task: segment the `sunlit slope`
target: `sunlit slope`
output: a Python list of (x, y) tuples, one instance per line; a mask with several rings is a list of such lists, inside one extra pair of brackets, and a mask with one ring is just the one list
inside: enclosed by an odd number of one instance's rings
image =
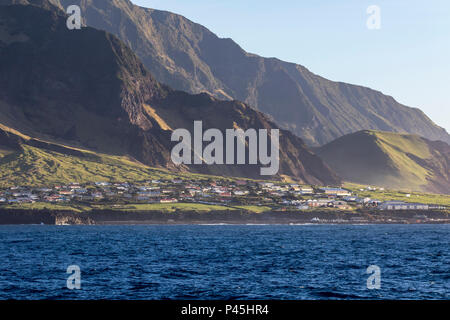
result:
[(340, 138), (318, 149), (318, 154), (344, 179), (348, 181), (366, 184), (371, 184), (408, 190), (415, 190), (445, 193), (450, 194), (449, 165), (450, 146), (442, 142), (433, 142), (415, 135), (370, 131), (361, 131)]
[(16, 185), (47, 186), (54, 184), (76, 182), (80, 183), (102, 181), (141, 181), (149, 179), (171, 178), (179, 175), (163, 169), (152, 168), (138, 162), (126, 156), (116, 156), (98, 153), (66, 146), (54, 143), (33, 139), (3, 125), (0, 129), (0, 187), (7, 187)]
[(81, 156), (68, 155), (27, 145), (23, 145), (23, 150), (9, 154), (3, 157), (0, 156), (0, 187), (4, 187), (16, 185), (23, 185), (42, 186), (63, 183), (77, 182), (79, 183), (101, 181), (142, 181), (146, 179), (152, 179), (164, 177), (171, 177), (172, 175), (163, 170), (153, 169), (135, 162), (131, 161), (125, 157), (103, 155), (86, 152)]
[(179, 171), (171, 171), (166, 169), (151, 167), (141, 163), (130, 156), (120, 156), (96, 152), (52, 142), (32, 138), (6, 126), (0, 124), (0, 188), (15, 186), (51, 186), (56, 184), (79, 183), (88, 183), (104, 181), (109, 182), (141, 182), (156, 179), (171, 179), (175, 178), (209, 180), (233, 180), (236, 178), (230, 178)]

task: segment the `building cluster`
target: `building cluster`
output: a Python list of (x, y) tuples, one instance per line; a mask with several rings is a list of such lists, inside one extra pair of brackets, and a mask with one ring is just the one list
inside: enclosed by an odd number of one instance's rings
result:
[(182, 202), (208, 204), (268, 206), (275, 210), (308, 210), (320, 208), (331, 208), (343, 210), (351, 210), (357, 208), (377, 208), (381, 210), (416, 210), (445, 209), (445, 207), (395, 201), (388, 201), (384, 202), (366, 197), (359, 197), (348, 190), (341, 188), (320, 187), (292, 184), (243, 180), (181, 179), (175, 178), (173, 179), (144, 181), (139, 183), (121, 182), (114, 183), (108, 182), (96, 182), (83, 184), (73, 183), (48, 187), (23, 187), (17, 186), (6, 189), (0, 190), (0, 205), (41, 202), (52, 203), (65, 203), (69, 202), (86, 203), (171, 203)]

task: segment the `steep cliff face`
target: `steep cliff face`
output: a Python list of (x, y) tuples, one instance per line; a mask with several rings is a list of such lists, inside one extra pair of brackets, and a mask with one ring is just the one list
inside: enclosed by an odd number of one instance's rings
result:
[[(105, 32), (88, 28), (75, 32), (69, 31), (66, 27), (64, 18), (56, 11), (49, 11), (29, 6), (4, 6), (0, 12), (1, 22), (0, 29), (2, 34), (9, 36), (0, 37), (0, 67), (2, 71), (0, 76), (2, 123), (31, 136), (55, 139), (111, 153), (137, 152), (131, 148), (142, 150), (137, 145), (147, 144), (155, 139), (152, 135), (145, 133), (153, 127), (150, 120), (145, 117), (142, 107), (144, 102), (163, 93), (163, 88), (154, 79), (131, 51), (115, 37)], [(150, 159), (153, 152), (158, 155), (162, 148), (161, 143), (154, 142), (154, 147), (146, 160), (153, 165), (163, 165), (167, 159), (156, 155)]]
[[(221, 101), (207, 94), (202, 94), (193, 96), (180, 91), (172, 91), (162, 99), (154, 99), (151, 103), (153, 109), (161, 118), (165, 120), (165, 124), (171, 128), (185, 128), (192, 132), (194, 120), (202, 120), (204, 132), (210, 128), (216, 128), (225, 133), (227, 129), (234, 129), (238, 128), (245, 129), (251, 128), (256, 130), (265, 129), (269, 130), (277, 127), (268, 117), (243, 103), (234, 101)], [(325, 182), (335, 184), (339, 182), (339, 178), (327, 168), (319, 157), (312, 153), (300, 138), (285, 130), (280, 130), (280, 174), (296, 177), (302, 181), (317, 184)], [(239, 175), (240, 171), (244, 170), (249, 177), (260, 177), (259, 172), (260, 165), (234, 165), (218, 166), (203, 166), (202, 171), (212, 174), (218, 173), (233, 176)]]
[[(173, 144), (170, 138), (173, 128), (191, 128), (194, 120), (202, 120), (206, 128), (249, 128), (260, 129), (278, 128), (265, 115), (238, 101), (220, 101), (207, 94), (192, 95), (174, 90), (156, 81), (132, 51), (117, 38), (105, 32), (89, 28), (73, 31), (67, 29), (66, 20), (61, 11), (56, 9), (47, 10), (36, 6), (13, 5), (2, 7), (0, 13), (0, 100), (0, 124), (15, 129), (30, 137), (65, 145), (77, 146), (105, 153), (130, 156), (147, 165), (225, 175), (259, 177), (259, 166), (175, 166), (169, 157)], [(280, 174), (291, 175), (304, 182), (318, 184), (339, 184), (339, 179), (320, 159), (307, 149), (302, 140), (288, 132), (282, 130), (280, 142)]]
[(45, 210), (8, 210), (0, 207), (0, 225), (13, 225), (15, 224), (20, 225), (31, 224), (35, 225), (39, 224), (52, 225), (91, 225), (95, 224), (95, 220), (88, 216), (70, 212), (61, 211), (61, 212), (44, 209)]
[(158, 81), (165, 83), (174, 88), (192, 93), (207, 92), (216, 97), (243, 101), (272, 116), (278, 125), (289, 130), (303, 138), (310, 145), (321, 145), (346, 134), (367, 129), (417, 134), (432, 140), (440, 140), (450, 143), (450, 136), (446, 131), (435, 124), (420, 110), (402, 105), (392, 98), (372, 89), (328, 80), (314, 74), (302, 66), (275, 59), (269, 59), (245, 52), (242, 48), (230, 39), (221, 39), (204, 27), (173, 13), (138, 7), (128, 0), (51, 0), (58, 5), (65, 8), (74, 3), (81, 7), (85, 24), (115, 34), (135, 52)]

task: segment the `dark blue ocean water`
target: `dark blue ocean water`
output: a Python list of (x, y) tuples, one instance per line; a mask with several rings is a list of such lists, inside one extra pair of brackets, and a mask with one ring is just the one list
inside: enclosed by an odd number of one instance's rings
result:
[[(0, 299), (364, 299), (368, 298), (387, 299), (450, 299), (450, 225), (396, 225), (340, 226), (333, 225), (283, 226), (265, 226), (0, 226)], [(81, 290), (69, 290), (66, 286), (68, 265), (79, 265), (81, 272)], [(368, 290), (366, 269), (371, 264), (381, 268), (381, 289)]]

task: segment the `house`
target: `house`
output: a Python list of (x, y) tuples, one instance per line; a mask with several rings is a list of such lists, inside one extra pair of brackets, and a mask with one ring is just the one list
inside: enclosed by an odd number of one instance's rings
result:
[(59, 202), (64, 201), (64, 198), (59, 195), (50, 195), (52, 196), (48, 196), (44, 198), (45, 201), (50, 202)]
[(154, 197), (159, 197), (161, 195), (160, 191), (151, 191), (147, 192), (139, 192), (137, 195), (137, 197), (143, 197), (147, 198)]
[(242, 196), (246, 195), (250, 192), (248, 191), (237, 190), (233, 192), (235, 194), (233, 195)]
[(266, 188), (272, 188), (274, 185), (274, 183), (268, 182), (261, 182), (259, 183), (261, 187)]
[(283, 203), (286, 204), (296, 206), (304, 203), (303, 202), (302, 200), (284, 200)]
[(445, 206), (435, 205), (429, 205), (429, 209), (432, 210), (430, 209), (445, 210), (446, 208)]
[(300, 193), (303, 195), (309, 195), (314, 193), (314, 191), (312, 187), (301, 187), (300, 189)]
[(107, 182), (96, 182), (95, 185), (100, 186), (108, 186), (111, 184)]
[(282, 197), (286, 195), (284, 192), (272, 191), (271, 191), (268, 193), (272, 196), (277, 197)]
[(166, 199), (162, 199), (161, 198), (160, 203), (177, 203), (178, 201), (177, 199), (173, 198), (164, 198)]
[(372, 199), (364, 204), (368, 207), (378, 207), (379, 204), (383, 202), (382, 201), (374, 199)]
[(335, 201), (332, 203), (334, 208), (342, 209), (343, 210), (347, 210), (351, 208), (347, 203), (348, 202), (342, 201)]
[(401, 201), (387, 201), (382, 203), (378, 206), (379, 210), (402, 210), (403, 208), (404, 205), (406, 210), (406, 203)]
[(73, 194), (73, 191), (71, 190), (63, 190), (59, 191), (59, 194), (65, 196), (69, 196)]
[(92, 192), (92, 197), (96, 199), (103, 199), (103, 194), (99, 192), (94, 192), (93, 194)]
[(79, 194), (84, 194), (88, 192), (89, 191), (85, 188), (79, 187), (75, 188), (72, 188), (71, 191), (72, 193)]
[(342, 197), (351, 196), (351, 195), (350, 191), (340, 188), (322, 188), (321, 190), (327, 195), (332, 195)]
[(186, 193), (188, 193), (192, 196), (196, 196), (194, 195), (199, 194), (202, 192), (196, 188), (190, 188), (186, 190)]
[(330, 200), (328, 199), (316, 199), (312, 200), (308, 200), (307, 202), (307, 205), (310, 207), (328, 207)]
[(367, 197), (363, 198), (357, 198), (356, 201), (357, 203), (364, 204), (369, 203), (371, 200), (371, 198)]
[(429, 205), (425, 204), (415, 203), (407, 203), (400, 201), (387, 201), (378, 205), (379, 210), (427, 210), (429, 209)]

